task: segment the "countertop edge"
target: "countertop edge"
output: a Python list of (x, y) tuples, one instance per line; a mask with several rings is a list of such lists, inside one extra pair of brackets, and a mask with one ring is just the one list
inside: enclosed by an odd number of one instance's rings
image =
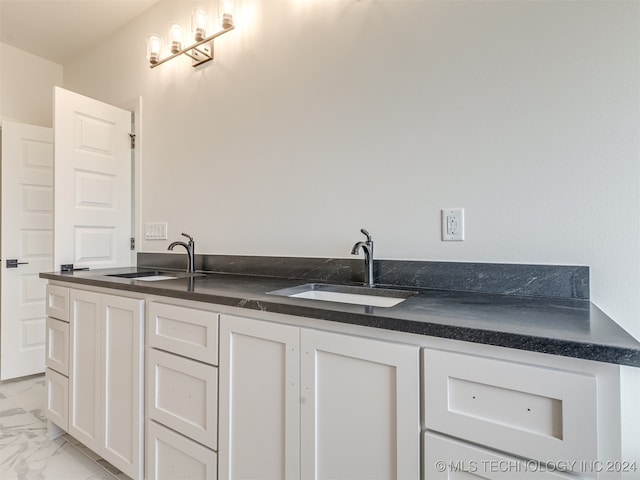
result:
[(321, 320), (449, 339), (568, 357), (634, 367), (640, 367), (640, 349), (562, 339), (558, 339), (508, 332), (430, 322), (419, 322), (410, 319), (402, 320), (396, 318), (333, 310), (326, 308), (319, 308), (295, 306), (296, 313), (292, 313), (292, 305), (279, 301), (277, 296), (267, 301), (236, 296), (197, 293), (163, 288), (155, 284), (146, 285), (111, 282), (102, 278), (83, 278), (67, 274), (53, 273), (40, 273), (40, 278), (56, 281), (151, 295), (168, 297), (286, 315), (301, 316)]

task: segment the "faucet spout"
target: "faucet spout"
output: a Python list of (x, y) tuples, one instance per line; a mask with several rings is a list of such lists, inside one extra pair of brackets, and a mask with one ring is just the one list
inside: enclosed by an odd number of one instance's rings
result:
[(365, 275), (364, 284), (370, 287), (374, 287), (374, 265), (373, 242), (372, 238), (366, 230), (362, 229), (360, 230), (367, 238), (367, 240), (358, 242), (353, 246), (351, 253), (353, 255), (358, 255), (361, 248), (364, 253), (365, 269)]
[(186, 271), (192, 274), (195, 270), (195, 243), (192, 237), (187, 234), (183, 233), (181, 234), (189, 239), (188, 243), (177, 241), (172, 242), (168, 247), (168, 250), (173, 250), (177, 246), (181, 246), (185, 248), (187, 252), (188, 260)]

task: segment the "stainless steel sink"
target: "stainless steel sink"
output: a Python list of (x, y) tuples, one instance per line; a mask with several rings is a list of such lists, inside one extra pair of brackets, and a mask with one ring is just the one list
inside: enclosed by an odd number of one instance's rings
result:
[(377, 288), (342, 285), (338, 285), (315, 283), (309, 283), (293, 287), (269, 292), (267, 294), (306, 299), (332, 302), (354, 304), (388, 308), (398, 304), (417, 293), (418, 292), (411, 291)]
[(106, 276), (138, 280), (143, 281), (153, 281), (173, 279), (179, 278), (171, 273), (162, 272), (158, 271), (147, 271), (145, 272), (137, 272), (118, 274), (112, 274)]

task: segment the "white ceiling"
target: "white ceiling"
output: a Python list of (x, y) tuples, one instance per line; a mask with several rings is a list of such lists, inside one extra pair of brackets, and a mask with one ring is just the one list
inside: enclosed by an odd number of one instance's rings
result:
[(122, 26), (157, 2), (159, 0), (0, 0), (0, 42), (5, 43), (56, 63), (61, 64), (100, 42)]

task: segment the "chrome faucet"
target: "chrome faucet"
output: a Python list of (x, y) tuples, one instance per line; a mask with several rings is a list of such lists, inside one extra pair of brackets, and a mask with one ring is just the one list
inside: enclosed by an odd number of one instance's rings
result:
[(361, 229), (361, 231), (366, 237), (366, 241), (357, 242), (353, 247), (351, 253), (353, 255), (358, 255), (361, 248), (364, 252), (365, 268), (365, 277), (364, 284), (370, 287), (374, 286), (374, 259), (373, 250), (374, 244), (371, 236), (365, 229)]
[(193, 239), (190, 235), (184, 233), (180, 233), (189, 239), (188, 243), (177, 241), (173, 242), (168, 246), (168, 250), (173, 250), (177, 246), (183, 246), (187, 251), (188, 259), (188, 263), (186, 271), (191, 273), (195, 271), (195, 243)]

